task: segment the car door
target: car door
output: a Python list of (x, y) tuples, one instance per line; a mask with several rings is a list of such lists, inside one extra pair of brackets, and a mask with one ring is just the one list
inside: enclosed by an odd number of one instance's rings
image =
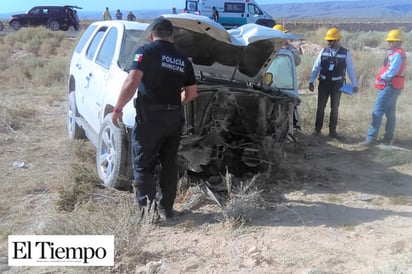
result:
[(33, 26), (37, 26), (41, 24), (42, 20), (43, 8), (41, 7), (34, 7), (24, 16), (23, 25), (28, 24), (26, 25)]
[(247, 7), (247, 23), (254, 23), (259, 19), (263, 19), (264, 17), (263, 13), (255, 4), (251, 3), (249, 3)]
[[(92, 97), (88, 99), (89, 107), (92, 110), (93, 114), (89, 119), (92, 127), (99, 133), (101, 121), (104, 119), (105, 97), (114, 92), (112, 83), (117, 81), (113, 77), (114, 73), (113, 72), (118, 66), (117, 62), (113, 62), (117, 44), (121, 44), (118, 39), (119, 31), (117, 27), (111, 27), (106, 33), (97, 53), (94, 63), (94, 70), (90, 79), (89, 94)], [(121, 83), (114, 88), (120, 89)]]
[(87, 47), (75, 64), (78, 76), (76, 80), (77, 104), (78, 110), (79, 112), (96, 132), (98, 132), (98, 127), (94, 126), (93, 121), (97, 121), (99, 111), (95, 112), (97, 107), (95, 96), (96, 91), (99, 87), (99, 81), (97, 81), (98, 69), (100, 69), (95, 62), (98, 51), (108, 28), (105, 26), (101, 26), (95, 33)]
[(112, 65), (117, 43), (118, 30), (115, 26), (104, 30), (102, 29), (98, 31), (95, 37), (97, 42), (90, 44), (89, 57), (86, 51), (86, 58), (91, 61), (84, 70), (86, 79), (83, 97), (84, 95), (84, 115), (86, 120), (96, 133), (98, 133), (100, 129), (100, 125), (101, 121), (104, 117), (104, 104), (103, 104), (105, 96), (111, 92), (109, 89), (111, 88), (110, 82), (112, 77), (111, 68)]

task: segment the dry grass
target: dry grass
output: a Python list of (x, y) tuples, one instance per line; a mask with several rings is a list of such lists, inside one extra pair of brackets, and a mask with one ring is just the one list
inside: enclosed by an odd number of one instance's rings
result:
[(37, 28), (23, 28), (17, 32), (13, 32), (4, 37), (0, 38), (0, 55), (2, 62), (0, 65), (0, 83), (3, 83), (9, 87), (23, 87), (28, 85), (39, 86), (54, 86), (66, 83), (69, 63), (74, 44), (64, 32), (55, 32), (43, 27)]
[[(116, 243), (116, 267), (122, 274), (129, 265), (146, 264), (147, 257), (156, 258), (156, 254), (145, 253), (148, 244), (147, 239), (153, 227), (150, 221), (154, 214), (148, 211), (147, 218), (142, 222), (136, 222), (140, 214), (132, 193), (100, 188), (94, 165), (94, 150), (87, 142), (73, 141), (68, 146), (70, 162), (61, 181), (53, 182), (60, 189), (55, 204), (58, 211), (48, 217), (47, 224), (41, 233), (74, 235), (79, 234), (106, 234), (115, 235)], [(0, 143), (11, 138), (12, 134), (19, 134), (31, 126), (30, 122), (36, 119), (42, 106), (33, 103), (33, 97), (23, 102), (14, 95), (19, 92), (24, 93), (27, 85), (36, 87), (36, 96), (47, 97), (50, 106), (64, 98), (64, 86), (67, 81), (67, 74), (71, 52), (76, 42), (59, 33), (40, 28), (21, 29), (21, 30), (0, 38), (0, 57), (3, 61), (0, 65), (0, 84), (14, 91), (4, 94), (5, 99), (0, 101)], [(371, 83), (375, 72), (381, 63), (382, 56), (380, 52), (366, 50), (363, 46), (376, 44), (380, 40), (366, 35), (344, 34), (349, 39), (342, 42), (353, 47), (352, 52), (360, 85), (360, 93), (353, 96), (343, 96), (341, 101), (339, 128), (341, 133), (352, 138), (362, 138), (368, 129), (375, 96), (375, 91)], [(261, 206), (263, 193), (255, 186), (271, 181), (270, 188), (276, 188), (275, 183), (285, 182), (290, 185), (296, 183), (294, 171), (282, 166), (275, 166), (266, 173), (235, 185), (230, 174), (226, 174), (224, 180), (227, 184), (228, 196), (222, 210), (221, 224), (233, 230), (250, 223), (256, 211)], [(304, 128), (309, 132), (313, 125), (316, 107), (316, 93), (306, 92), (307, 82), (315, 56), (303, 56), (303, 62), (298, 68), (302, 102), (300, 108)], [(412, 88), (412, 74), (408, 74), (408, 82), (404, 94), (399, 98), (398, 111), (398, 124), (395, 135), (398, 140), (412, 140), (412, 129), (410, 124), (412, 97), (407, 94)], [(195, 191), (185, 177), (180, 183), (177, 201), (184, 204)], [(404, 158), (387, 152), (383, 152), (376, 157), (379, 161), (400, 165), (411, 161), (406, 154)], [(316, 43), (323, 42), (325, 28), (312, 33), (307, 33), (307, 39)], [(412, 202), (405, 196), (391, 197), (391, 203), (397, 205), (406, 205)], [(274, 157), (273, 162), (277, 161), (279, 154), (278, 148), (271, 148), (268, 152)], [(3, 228), (0, 232), (0, 238), (13, 232), (12, 228)], [(393, 248), (395, 252), (405, 249), (403, 242), (398, 242)], [(336, 196), (330, 196), (329, 202), (340, 202)], [(343, 229), (353, 230), (354, 226), (348, 224)], [(192, 227), (193, 223), (188, 223), (187, 227)], [(362, 40), (354, 43), (357, 38)]]

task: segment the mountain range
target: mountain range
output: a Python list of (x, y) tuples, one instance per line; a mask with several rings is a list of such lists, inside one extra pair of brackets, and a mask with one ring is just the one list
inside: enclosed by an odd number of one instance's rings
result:
[(409, 0), (398, 0), (394, 1), (382, 0), (367, 0), (363, 1), (338, 1), (297, 3), (283, 4), (275, 4), (261, 5), (265, 10), (275, 18), (374, 18), (397, 19), (401, 18), (406, 19), (412, 17), (412, 2)]
[[(304, 18), (308, 19), (313, 18), (371, 18), (394, 19), (412, 19), (412, 4), (411, 0), (399, 0), (395, 1), (381, 0), (365, 0), (363, 1), (337, 1), (317, 2), (295, 3), (271, 4), (260, 5), (262, 9), (266, 11), (275, 18), (289, 18), (291, 19)], [(170, 10), (161, 9), (157, 10), (144, 10), (134, 9), (133, 12), (138, 18), (154, 18), (160, 15), (170, 13)], [(102, 18), (102, 11), (87, 11), (79, 10), (78, 12), (80, 19), (86, 19), (95, 20)], [(7, 13), (2, 14), (0, 9), (0, 18), (8, 18), (13, 14), (23, 12)], [(130, 11), (123, 11), (124, 17)], [(181, 1), (183, 7), (184, 0)]]

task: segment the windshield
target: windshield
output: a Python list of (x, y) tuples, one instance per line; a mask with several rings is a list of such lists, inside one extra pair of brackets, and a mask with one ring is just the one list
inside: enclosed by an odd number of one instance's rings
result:
[(119, 66), (124, 70), (128, 70), (131, 65), (136, 48), (137, 43), (143, 31), (139, 30), (130, 29), (125, 31), (124, 43), (122, 43), (122, 48), (119, 57)]
[(293, 63), (291, 58), (287, 55), (278, 55), (271, 64), (267, 72), (273, 74), (273, 80), (270, 86), (276, 89), (294, 89), (294, 76)]

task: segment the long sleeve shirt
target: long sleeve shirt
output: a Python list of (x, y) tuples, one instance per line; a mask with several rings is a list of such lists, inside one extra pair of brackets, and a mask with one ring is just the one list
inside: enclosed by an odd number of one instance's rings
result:
[[(346, 60), (346, 69), (350, 80), (353, 86), (353, 87), (357, 87), (357, 81), (355, 73), (351, 55), (350, 51), (348, 50), (347, 52), (345, 62)], [(315, 79), (319, 73), (321, 69), (321, 59), (323, 50), (322, 50), (317, 57), (313, 66), (311, 74), (309, 80), (310, 83), (313, 83)], [(336, 54), (337, 50), (339, 49), (331, 49), (332, 55)]]
[(395, 49), (393, 50), (388, 51), (388, 55), (389, 66), (387, 71), (380, 76), (381, 79), (385, 81), (391, 81), (394, 76), (398, 73), (401, 67), (403, 59), (401, 54), (399, 52), (392, 55), (391, 55)]

